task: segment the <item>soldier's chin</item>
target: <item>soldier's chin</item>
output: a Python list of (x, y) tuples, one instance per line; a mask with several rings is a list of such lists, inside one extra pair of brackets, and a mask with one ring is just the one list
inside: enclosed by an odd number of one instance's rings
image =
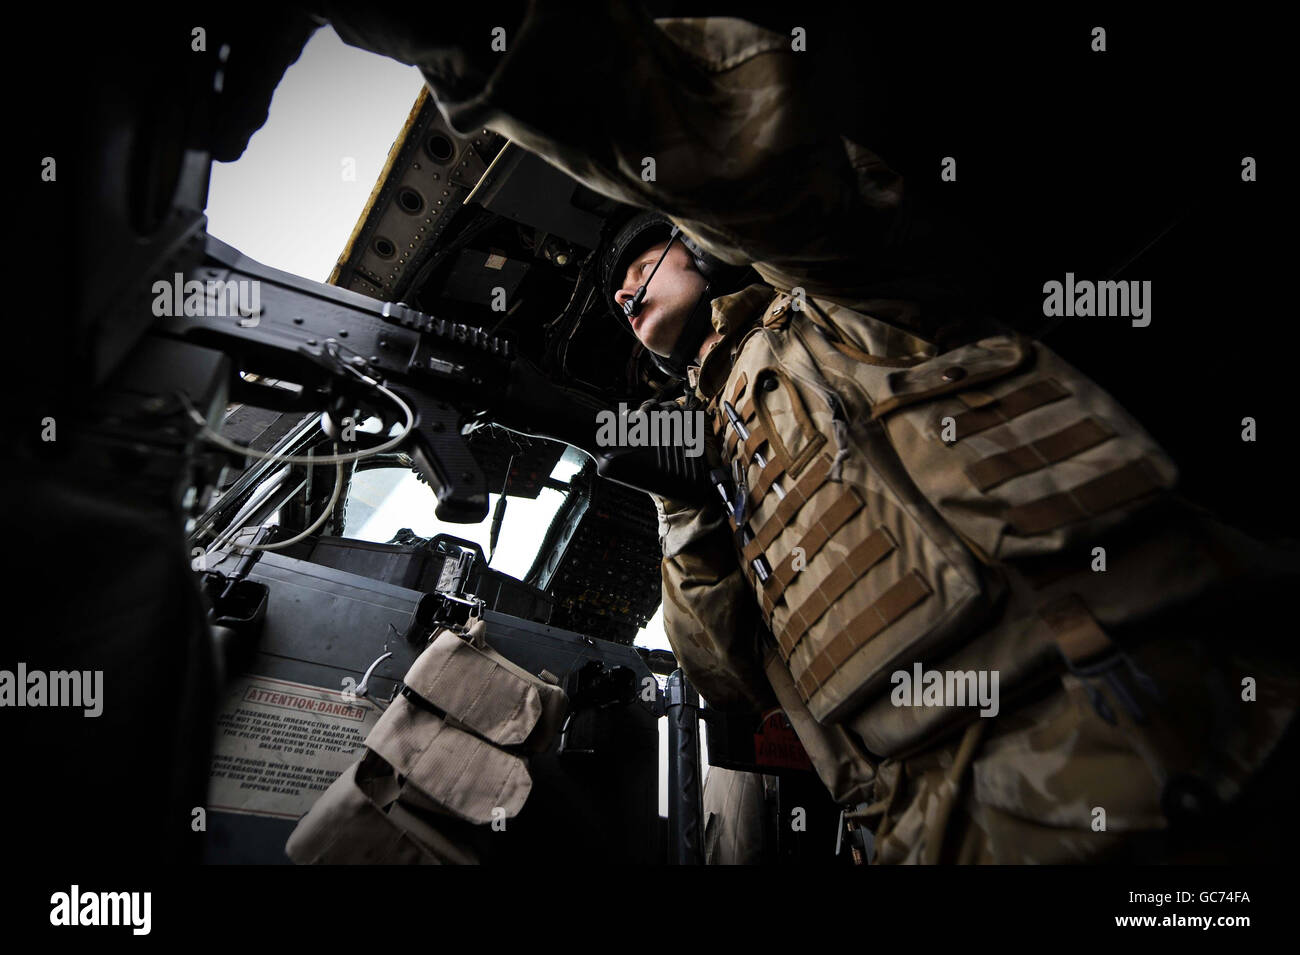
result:
[(670, 357), (675, 343), (676, 335), (666, 334), (659, 316), (654, 316), (640, 329), (642, 341), (646, 348), (661, 357)]
[(675, 342), (671, 342), (666, 344), (657, 340), (654, 344), (646, 344), (647, 349), (662, 358), (667, 358), (671, 356)]

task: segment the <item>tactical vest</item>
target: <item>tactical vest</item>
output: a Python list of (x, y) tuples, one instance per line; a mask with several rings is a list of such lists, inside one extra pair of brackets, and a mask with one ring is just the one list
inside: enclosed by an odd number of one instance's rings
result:
[[(892, 674), (915, 668), (998, 672), (1004, 697), (1043, 673), (1094, 657), (1112, 645), (1106, 632), (1189, 600), (1224, 576), (1221, 550), (1185, 521), (1170, 518), (1177, 468), (1148, 433), (1103, 390), (1046, 347), (1016, 334), (996, 334), (945, 351), (860, 312), (819, 298), (800, 301), (759, 284), (715, 302), (715, 325), (736, 330), (702, 362), (695, 393), (705, 405), (727, 466), (738, 460), (748, 490), (745, 520), (751, 540), (736, 548), (776, 647), (769, 679), (798, 727), (824, 734), (850, 727), (875, 756), (888, 757), (923, 748), (954, 723), (979, 718), (973, 707), (898, 707), (889, 700)], [(845, 769), (824, 753), (818, 768), (834, 793)], [(750, 435), (742, 442), (721, 405), (730, 401)], [(1159, 532), (1124, 533), (1142, 521), (1159, 524)], [(753, 565), (760, 558), (771, 568), (765, 583)]]

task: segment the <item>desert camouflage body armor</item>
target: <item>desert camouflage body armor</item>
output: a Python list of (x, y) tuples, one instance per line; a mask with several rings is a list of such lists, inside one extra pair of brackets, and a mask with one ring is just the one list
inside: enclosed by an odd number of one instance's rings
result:
[[(722, 703), (763, 698), (752, 682), (755, 656), (835, 798), (858, 807), (852, 819), (878, 832), (878, 861), (1058, 862), (1106, 857), (1124, 832), (1166, 828), (1166, 801), (1194, 789), (1196, 799), (1228, 802), (1294, 715), (1296, 677), (1275, 661), (1247, 656), (1259, 634), (1216, 632), (1208, 608), (1244, 572), (1281, 579), (1289, 562), (1192, 508), (1173, 493), (1177, 469), (1156, 443), (1107, 393), (1044, 346), (1015, 334), (991, 334), (946, 350), (840, 303), (753, 287), (715, 302), (714, 324), (727, 337), (705, 357), (696, 384), (727, 466), (739, 460), (749, 491), (745, 516), (754, 539), (742, 548), (733, 514), (723, 523), (663, 502), (665, 631), (706, 698)], [(997, 706), (911, 705), (898, 705), (890, 677), (924, 670), (997, 673)], [(735, 600), (751, 600), (771, 639), (747, 642)], [(1195, 607), (1199, 628), (1180, 632), (1171, 613)], [(750, 436), (742, 442), (722, 406), (730, 401)], [(729, 564), (716, 540), (723, 534), (736, 544)], [(1256, 701), (1242, 701), (1244, 679), (1257, 683)], [(761, 556), (772, 569), (763, 583), (752, 565)]]

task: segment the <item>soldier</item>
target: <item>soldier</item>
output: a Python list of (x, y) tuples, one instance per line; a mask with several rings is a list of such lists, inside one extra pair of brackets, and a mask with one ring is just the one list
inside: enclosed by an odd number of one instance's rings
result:
[[(853, 805), (849, 820), (879, 861), (1059, 862), (1111, 858), (1119, 851), (1141, 860), (1171, 858), (1166, 824), (1211, 815), (1245, 780), (1239, 762), (1255, 763), (1291, 714), (1294, 679), (1274, 663), (1227, 657), (1209, 614), (1233, 613), (1229, 603), (1194, 597), (1214, 590), (1232, 553), (1246, 554), (1255, 546), (1176, 499), (1160, 500), (1169, 464), (1155, 444), (1101, 390), (1046, 349), (1008, 333), (939, 354), (933, 346), (869, 353), (858, 344), (888, 338), (870, 317), (817, 298), (798, 301), (760, 283), (711, 301), (713, 322), (707, 333), (698, 329), (700, 299), (709, 297), (698, 255), (676, 254), (646, 224), (653, 216), (634, 219), (614, 242), (604, 267), (612, 307), (672, 374), (680, 340), (697, 360), (684, 370), (693, 386), (688, 404), (708, 403), (728, 457), (741, 456), (757, 535), (738, 562), (729, 545), (738, 527), (719, 507), (689, 508), (658, 499), (663, 549), (665, 630), (687, 672), (714, 705), (765, 706), (765, 684), (754, 675), (762, 659), (769, 682), (836, 798)], [(947, 553), (966, 553), (969, 589), (943, 578), (956, 568), (942, 558), (919, 573), (882, 573), (902, 551), (924, 566), (927, 538), (948, 524)], [(980, 715), (936, 694), (927, 698), (916, 669), (974, 674), (970, 705), (985, 704)], [(1026, 500), (987, 493), (1019, 478), (1083, 463), (1096, 448), (1093, 482), (1055, 475)], [(940, 620), (953, 610), (970, 614), (964, 638), (925, 633), (935, 623), (902, 626), (938, 596)], [(999, 428), (1009, 450), (947, 456), (962, 439)], [(905, 418), (911, 431), (872, 433), (879, 406), (918, 404)], [(1241, 680), (1269, 682), (1271, 706), (1257, 708), (1238, 698)], [(757, 592), (760, 615), (777, 631), (768, 647), (749, 613), (748, 586)], [(758, 555), (789, 554), (773, 561), (766, 582), (743, 564)], [(1000, 677), (991, 699), (978, 699), (979, 670)], [(722, 403), (730, 399), (748, 429), (742, 441)], [(1096, 572), (1095, 552), (1085, 544), (1109, 550), (1110, 574)], [(1124, 475), (1127, 442), (1145, 462)], [(985, 384), (975, 394), (955, 386), (970, 374)], [(719, 344), (739, 340), (720, 360), (711, 357)], [(1127, 841), (1120, 834), (1145, 831), (1155, 838)], [(927, 746), (927, 736), (950, 738), (947, 746)], [(1180, 603), (1203, 608), (1157, 614)], [(879, 650), (872, 665), (861, 661), (864, 650)]]
[[(375, 12), (330, 15), (343, 40), (419, 65), (453, 128), (497, 130), (609, 197), (662, 212), (679, 231), (653, 236), (643, 218), (620, 236), (604, 271), (609, 307), (684, 385), (688, 404), (706, 410), (725, 466), (738, 462), (744, 488), (733, 513), (660, 501), (666, 632), (688, 675), (713, 706), (783, 707), (868, 858), (883, 863), (1229, 859), (1249, 824), (1272, 825), (1277, 805), (1247, 809), (1242, 797), (1294, 723), (1299, 682), (1292, 656), (1271, 633), (1296, 558), (1236, 533), (1177, 495), (1174, 462), (1110, 396), (1044, 346), (965, 309), (911, 246), (903, 180), (879, 157), (829, 125), (789, 38), (735, 19), (652, 21), (636, 7), (534, 3), (504, 19), (502, 48), (488, 47), (489, 23), (409, 23)], [(752, 265), (760, 281), (732, 289), (724, 267)]]

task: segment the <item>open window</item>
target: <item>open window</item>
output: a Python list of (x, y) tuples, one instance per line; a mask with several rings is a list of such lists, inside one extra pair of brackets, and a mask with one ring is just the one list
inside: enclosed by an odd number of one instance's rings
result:
[(352, 540), (386, 544), (451, 535), (477, 544), (493, 570), (521, 581), (529, 580), (553, 523), (562, 515), (570, 495), (583, 491), (582, 482), (574, 483), (584, 464), (585, 455), (572, 449), (566, 449), (541, 487), (536, 489), (536, 497), (510, 493), (506, 482), (506, 503), (494, 549), (491, 539), (493, 516), (499, 512), (501, 493), (490, 493), (488, 518), (478, 524), (457, 524), (440, 521), (435, 514), (436, 498), (432, 489), (408, 465), (382, 464), (355, 472), (349, 484), (341, 536)]

